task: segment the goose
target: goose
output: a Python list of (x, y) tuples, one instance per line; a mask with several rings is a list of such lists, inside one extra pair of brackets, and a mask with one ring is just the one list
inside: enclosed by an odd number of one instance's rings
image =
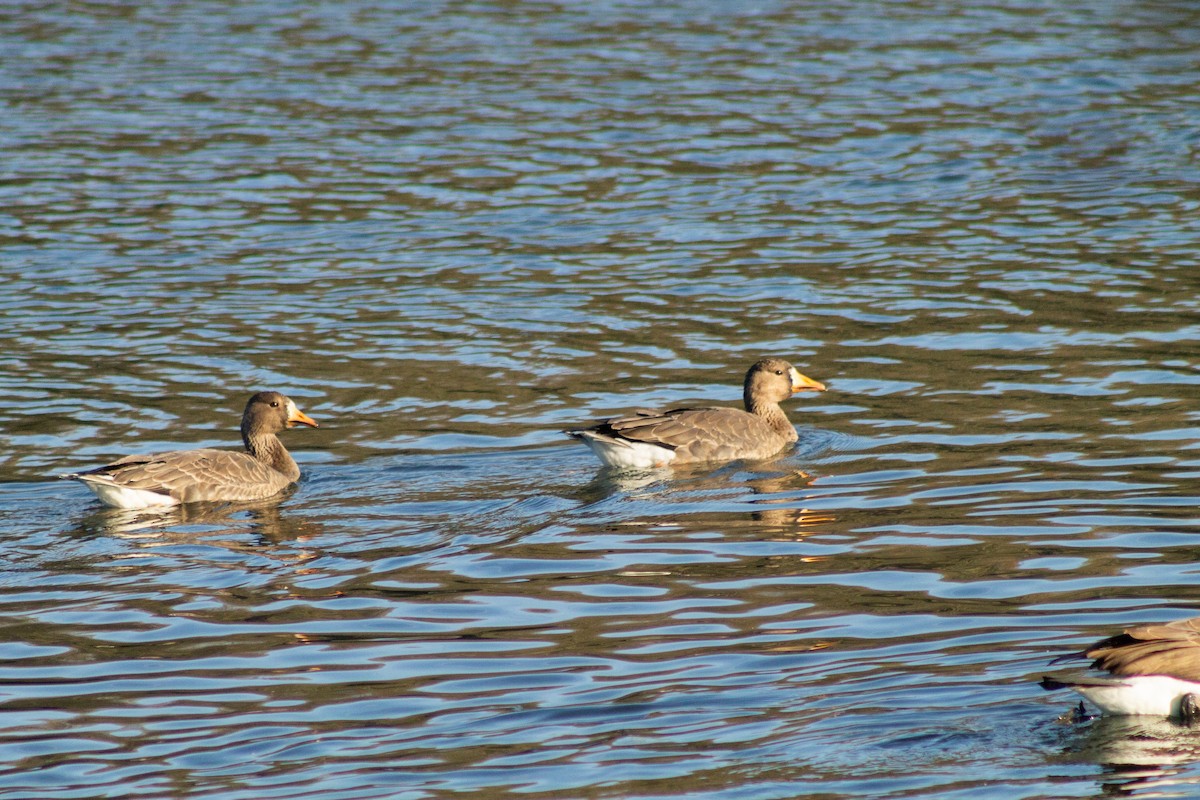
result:
[(1087, 677), (1043, 675), (1040, 685), (1046, 690), (1071, 689), (1090, 700), (1105, 713), (1120, 715), (1146, 715), (1178, 718), (1188, 724), (1200, 720), (1200, 616), (1167, 623), (1149, 624), (1131, 628), (1095, 643), (1084, 650), (1054, 659), (1050, 664), (1091, 659), (1090, 667), (1108, 672), (1107, 676)]
[(587, 428), (567, 430), (566, 434), (583, 442), (608, 467), (620, 470), (644, 470), (674, 464), (769, 458), (799, 438), (779, 404), (796, 392), (826, 390), (824, 385), (799, 373), (791, 364), (780, 358), (764, 358), (755, 363), (746, 374), (743, 389), (744, 410), (728, 407), (684, 407), (661, 411), (640, 409), (629, 415), (607, 419)]
[(269, 391), (255, 394), (248, 401), (241, 421), (241, 432), (246, 452), (207, 448), (128, 456), (104, 466), (85, 472), (65, 474), (62, 478), (80, 480), (106, 505), (126, 509), (142, 509), (202, 501), (248, 501), (271, 497), (299, 479), (301, 471), (276, 434), (297, 424), (318, 428), (318, 423), (298, 409), (294, 402), (279, 392)]

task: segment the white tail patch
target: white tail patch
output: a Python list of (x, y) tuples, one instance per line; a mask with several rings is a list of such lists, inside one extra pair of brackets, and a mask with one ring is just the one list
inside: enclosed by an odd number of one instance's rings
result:
[(1128, 715), (1179, 716), (1181, 698), (1186, 694), (1200, 695), (1200, 683), (1193, 682), (1162, 675), (1142, 675), (1116, 678), (1108, 680), (1075, 684), (1068, 683), (1069, 687), (1091, 701), (1106, 713)]
[(606, 466), (616, 469), (635, 470), (647, 470), (665, 466), (675, 459), (676, 455), (673, 449), (647, 443), (613, 438), (589, 431), (579, 431), (578, 436)]
[(126, 509), (136, 509), (157, 508), (178, 505), (179, 501), (169, 495), (147, 490), (125, 487), (114, 483), (108, 478), (99, 476), (73, 475), (95, 493), (102, 503), (111, 507)]

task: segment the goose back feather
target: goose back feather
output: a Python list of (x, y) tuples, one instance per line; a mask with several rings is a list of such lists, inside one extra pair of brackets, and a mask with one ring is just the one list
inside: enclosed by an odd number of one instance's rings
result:
[(584, 442), (607, 466), (622, 469), (645, 469), (672, 464), (770, 458), (798, 439), (797, 433), (778, 404), (798, 391), (824, 391), (824, 385), (802, 375), (784, 359), (768, 358), (755, 363), (747, 372), (743, 388), (744, 410), (718, 406), (684, 407), (662, 410), (639, 409), (628, 415), (603, 420), (588, 428), (569, 430), (567, 434)]
[(298, 423), (317, 428), (317, 423), (297, 408), (294, 402), (278, 392), (259, 392), (247, 402), (241, 428), (245, 452), (206, 448), (127, 456), (97, 469), (62, 476), (82, 481), (107, 505), (122, 508), (144, 508), (205, 501), (248, 501), (271, 497), (299, 479), (300, 469), (275, 434)]

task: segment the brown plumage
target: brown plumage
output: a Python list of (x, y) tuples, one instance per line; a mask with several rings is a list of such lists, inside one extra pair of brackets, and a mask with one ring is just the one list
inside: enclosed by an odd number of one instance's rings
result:
[(1103, 670), (1115, 676), (1164, 675), (1200, 683), (1200, 616), (1167, 623), (1149, 624), (1132, 628), (1097, 642), (1081, 652), (1062, 657), (1056, 661), (1076, 659), (1092, 659), (1091, 668)]
[(626, 469), (645, 469), (669, 464), (769, 458), (797, 440), (797, 434), (779, 404), (797, 391), (824, 391), (824, 385), (802, 375), (784, 359), (768, 358), (756, 362), (746, 374), (743, 389), (744, 410), (727, 407), (696, 407), (665, 410), (638, 410), (627, 416), (611, 418), (585, 429), (568, 430), (567, 434), (584, 442), (607, 466)]
[(1102, 640), (1081, 651), (1056, 658), (1051, 663), (1091, 660), (1090, 667), (1108, 673), (1097, 676), (1068, 674), (1044, 675), (1039, 685), (1048, 690), (1072, 689), (1111, 714), (1171, 716), (1190, 724), (1200, 721), (1200, 617), (1166, 623), (1155, 623), (1127, 629), (1121, 633)]
[(298, 409), (292, 400), (277, 392), (261, 392), (250, 398), (243, 415), (241, 429), (245, 452), (207, 448), (128, 456), (97, 469), (62, 476), (82, 481), (107, 505), (123, 508), (142, 508), (200, 501), (244, 501), (268, 498), (299, 479), (301, 470), (275, 434), (298, 423), (317, 428), (317, 423)]

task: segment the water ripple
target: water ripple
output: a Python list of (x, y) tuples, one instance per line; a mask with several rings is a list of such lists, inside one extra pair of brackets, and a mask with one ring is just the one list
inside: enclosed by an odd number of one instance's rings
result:
[[(0, 178), (0, 538), (0, 602), (7, 627), (0, 676), (0, 791), (10, 797), (433, 797), (441, 794), (730, 798), (959, 796), (984, 784), (1005, 798), (1190, 791), (1198, 778), (1195, 741), (1161, 720), (1055, 723), (1070, 705), (1032, 684), (1051, 657), (1126, 625), (1196, 614), (1197, 366), (1195, 8), (1181, 3), (1078, 7), (816, 4), (385, 7), (255, 3), (17, 6), (0, 23), (5, 168)], [(611, 476), (561, 429), (629, 408), (693, 402), (737, 405), (744, 368), (763, 353), (783, 354), (831, 390), (786, 404), (802, 441), (774, 462)], [(296, 490), (269, 504), (195, 506), (151, 515), (101, 510), (83, 487), (54, 477), (129, 453), (185, 446), (235, 446), (243, 398), (260, 387), (287, 390), (323, 427), (286, 438), (305, 474)]]

